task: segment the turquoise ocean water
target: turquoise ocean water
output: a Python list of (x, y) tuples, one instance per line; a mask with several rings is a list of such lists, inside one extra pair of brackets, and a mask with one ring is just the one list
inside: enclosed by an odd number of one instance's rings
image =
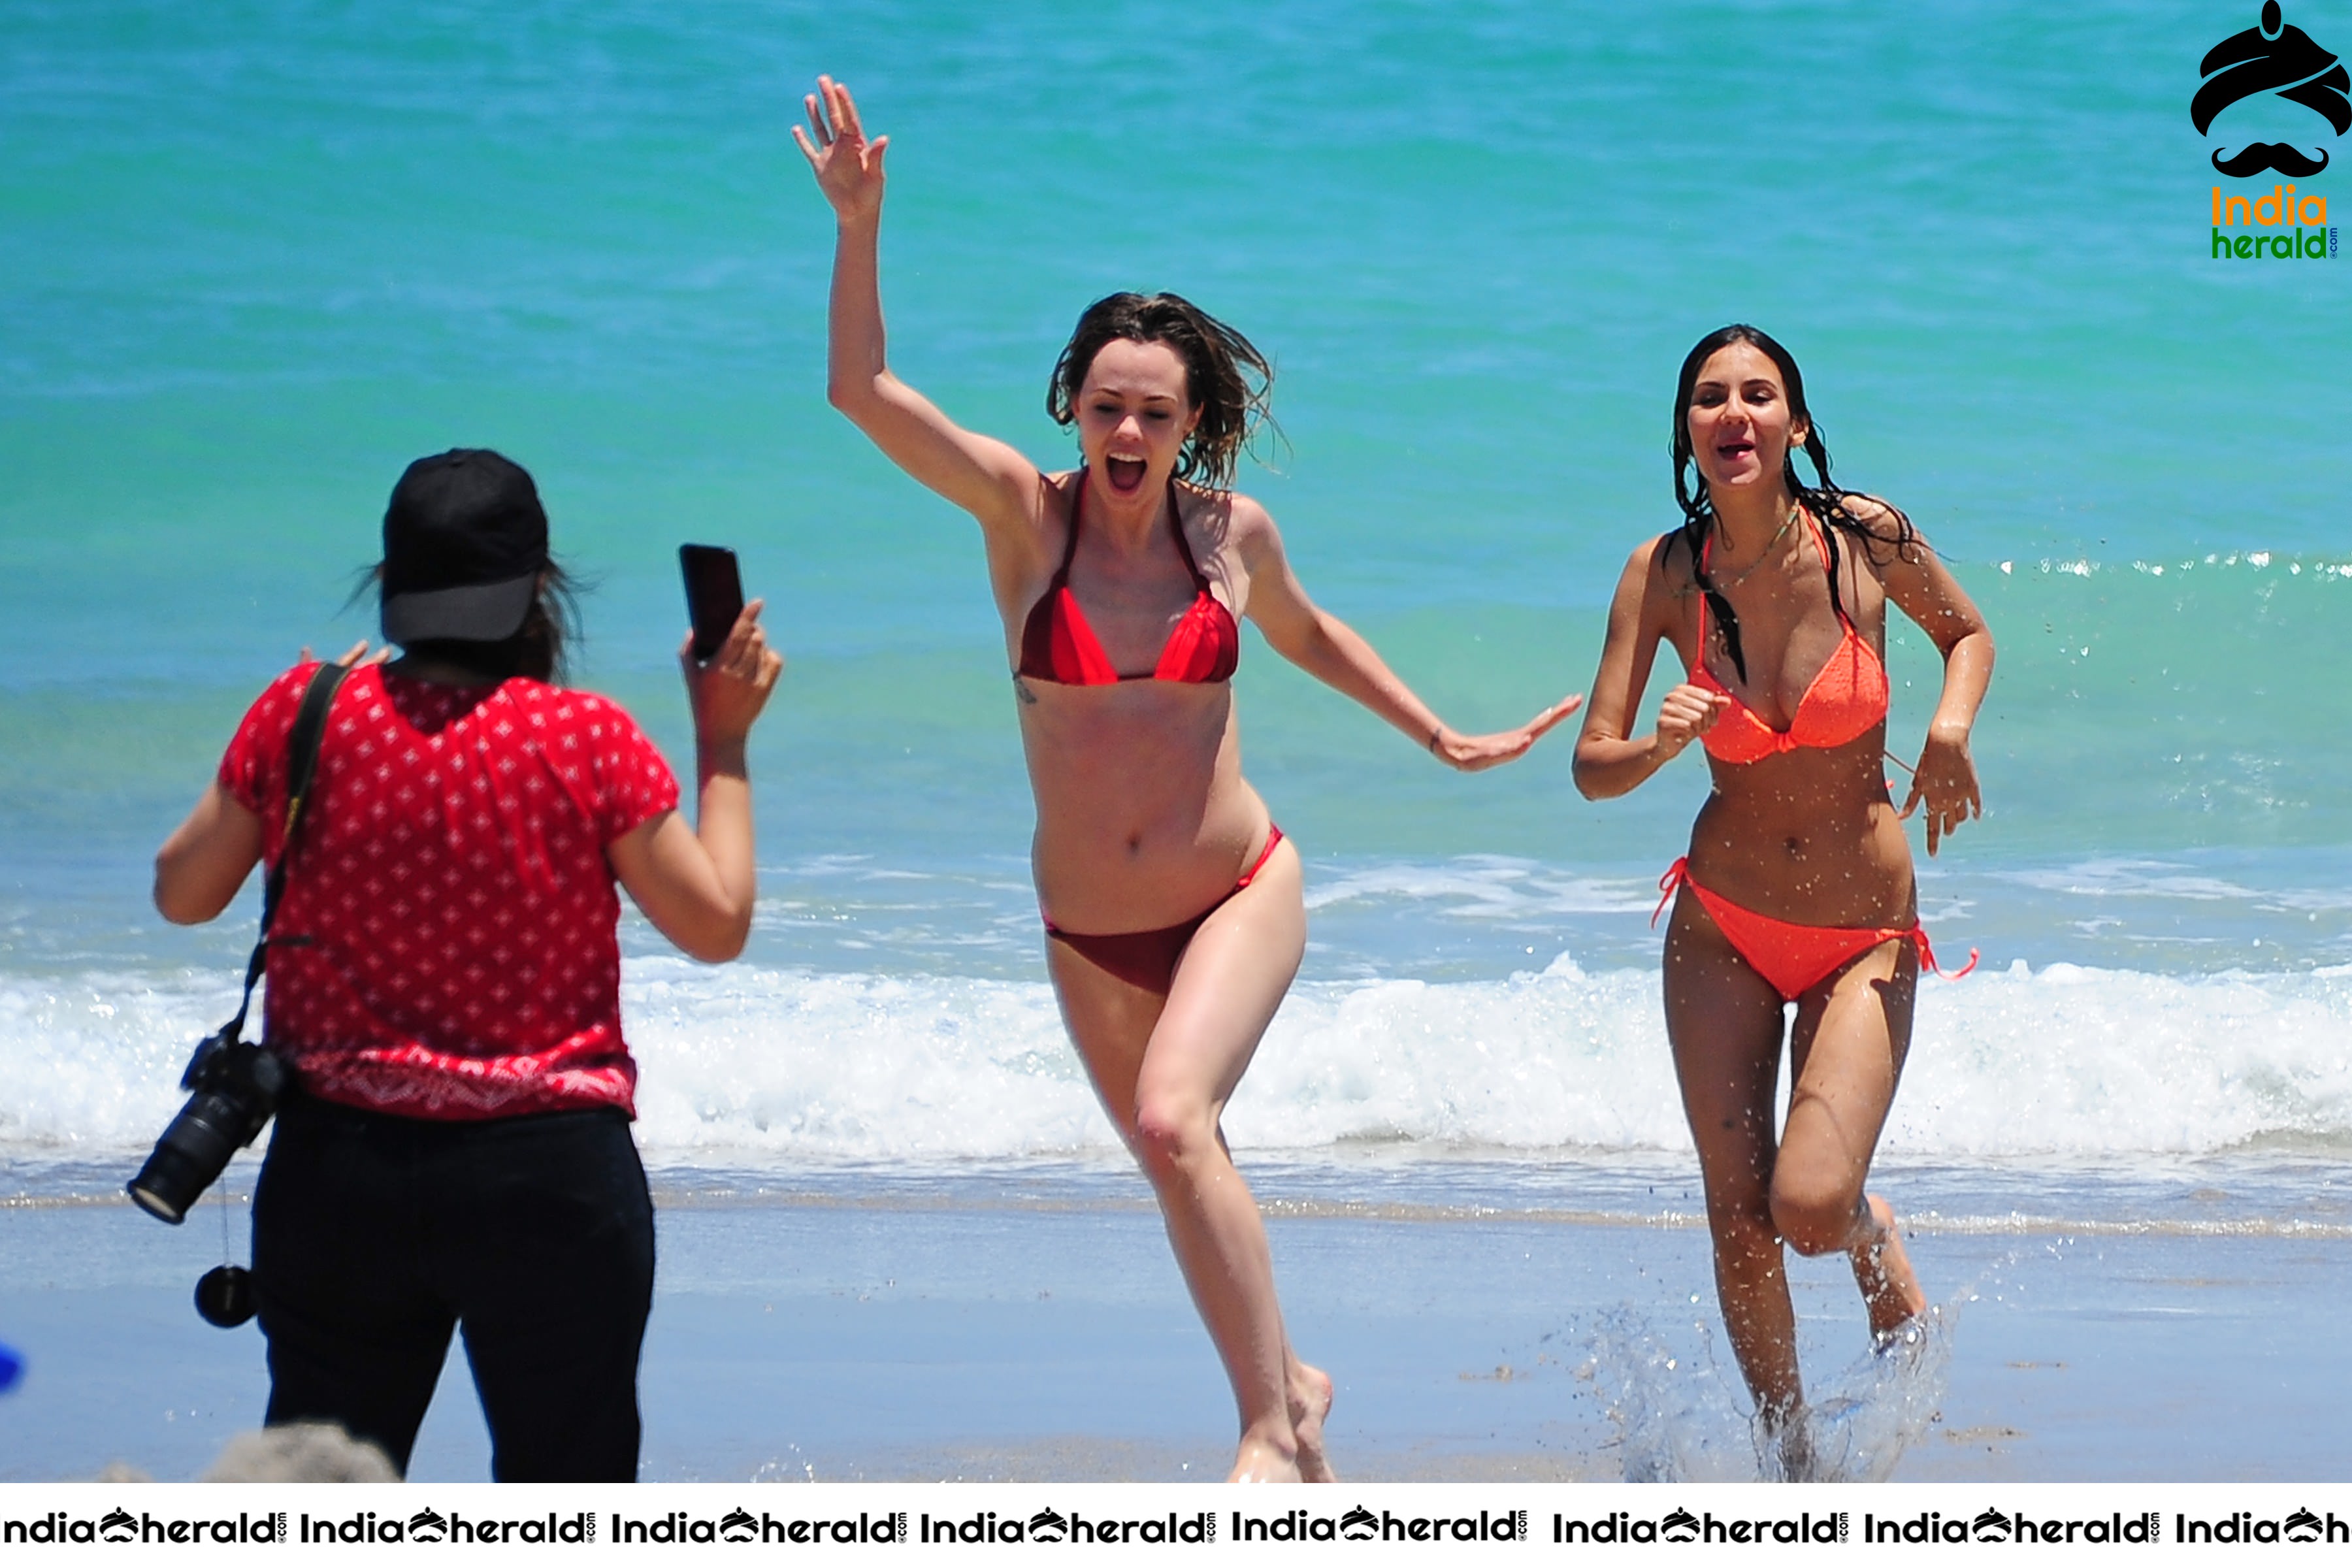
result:
[[(2011, 1210), (2120, 1225), (2344, 1228), (2352, 1136), (2352, 554), (2343, 474), (2347, 261), (2213, 261), (2209, 166), (2186, 111), (2200, 58), (2252, 5), (1976, 3), (1926, 14), (1813, 4), (1121, 5), (82, 5), (0, 3), (0, 1156), (12, 1191), (102, 1188), (169, 1118), (184, 1049), (226, 1012), (252, 910), (196, 933), (165, 928), (146, 903), (147, 857), (203, 785), (244, 704), (304, 644), (340, 646), (373, 626), (345, 603), (400, 467), (450, 444), (497, 445), (535, 470), (570, 560), (593, 578), (583, 681), (622, 698), (682, 760), (676, 542), (733, 543), (793, 668), (755, 748), (765, 899), (746, 962), (704, 971), (630, 928), (629, 1026), (646, 1065), (643, 1143), (677, 1181), (934, 1179), (1013, 1161), (1112, 1169), (1109, 1137), (1058, 1035), (1024, 873), (1029, 803), (974, 530), (877, 457), (822, 399), (829, 218), (786, 134), (815, 73), (843, 76), (893, 147), (884, 268), (896, 365), (958, 417), (1058, 464), (1071, 447), (1041, 411), (1045, 373), (1080, 306), (1114, 288), (1175, 289), (1240, 326), (1277, 361), (1282, 445), (1243, 481), (1276, 512), (1305, 582), (1461, 727), (1510, 723), (1590, 679), (1603, 601), (1629, 549), (1675, 520), (1664, 454), (1673, 374), (1688, 342), (1727, 319), (1763, 324), (1798, 353), (1841, 479), (1906, 505), (1989, 614), (2001, 661), (1976, 744), (1990, 808), (1924, 875), (1938, 951), (1984, 959), (1966, 984), (1930, 986), (1885, 1156), (1951, 1225), (2001, 1224)], [(1245, 1157), (1307, 1194), (1641, 1211), (1689, 1166), (1657, 1017), (1654, 889), (1706, 785), (1696, 757), (1621, 803), (1577, 798), (1564, 737), (1505, 772), (1464, 780), (1279, 661), (1252, 635), (1240, 680), (1247, 770), (1307, 855), (1314, 929), (1306, 971), (1229, 1119)], [(1938, 673), (1916, 630), (1895, 647), (1896, 749), (1916, 749)], [(2259, 101), (2231, 110), (2216, 134), (2314, 141), (2306, 111)], [(2352, 6), (2293, 11), (2320, 40), (2352, 48)], [(2352, 204), (2336, 171), (2302, 187)]]

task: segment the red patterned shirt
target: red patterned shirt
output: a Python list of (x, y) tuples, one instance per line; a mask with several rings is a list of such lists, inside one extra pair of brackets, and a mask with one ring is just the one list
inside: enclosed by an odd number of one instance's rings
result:
[[(619, 1006), (618, 898), (604, 847), (678, 803), (677, 784), (662, 757), (625, 712), (606, 699), (516, 678), (490, 689), (437, 686), (370, 667), (354, 671), (336, 693), (275, 933), (310, 941), (270, 952), (264, 1037), (295, 1069), (306, 1091), (332, 1101), (425, 1120), (468, 1121), (597, 1105), (632, 1110), (635, 1069), (623, 1037)], [(274, 865), (282, 837), (290, 726), (316, 664), (306, 662), (276, 679), (249, 710), (219, 767), (219, 784), (265, 821), (267, 857)]]

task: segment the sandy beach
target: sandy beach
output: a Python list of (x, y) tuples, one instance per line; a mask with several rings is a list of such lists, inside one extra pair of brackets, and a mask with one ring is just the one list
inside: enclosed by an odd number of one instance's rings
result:
[[(723, 1196), (686, 1184), (658, 1190), (662, 1274), (644, 1363), (645, 1479), (671, 1480), (1216, 1479), (1228, 1443), (1226, 1394), (1139, 1184), (1033, 1173), (962, 1176), (925, 1190), (835, 1176)], [(1330, 1440), (1347, 1475), (1372, 1480), (1620, 1479), (1628, 1461), (1607, 1388), (1636, 1378), (1689, 1442), (1736, 1443), (1732, 1384), (1711, 1359), (1705, 1233), (1686, 1221), (1465, 1214), (1436, 1204), (1350, 1212), (1318, 1183), (1268, 1181), (1273, 1237), (1297, 1343), (1339, 1383)], [(1948, 1386), (1894, 1475), (1907, 1480), (2340, 1479), (2352, 1469), (2352, 1437), (2341, 1421), (2332, 1307), (2352, 1285), (2352, 1229), (2322, 1225), (2238, 1235), (2117, 1223), (1976, 1233), (1928, 1219), (1913, 1241), (1922, 1269), (1953, 1317)], [(164, 1479), (194, 1476), (231, 1432), (257, 1423), (267, 1389), (258, 1332), (207, 1328), (187, 1304), (194, 1276), (221, 1258), (216, 1203), (175, 1232), (96, 1194), (0, 1207), (0, 1330), (28, 1356), (26, 1382), (0, 1405), (0, 1480), (87, 1477), (117, 1460)], [(454, 1353), (414, 1459), (416, 1480), (483, 1479), (488, 1446), (461, 1359)], [(1798, 1263), (1793, 1272), (1817, 1389), (1861, 1354), (1859, 1313), (1838, 1265)]]

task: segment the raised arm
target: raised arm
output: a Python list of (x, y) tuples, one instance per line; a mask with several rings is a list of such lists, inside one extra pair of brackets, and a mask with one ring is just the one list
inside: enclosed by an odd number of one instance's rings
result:
[(751, 799), (746, 763), (747, 737), (782, 670), (782, 657), (768, 647), (758, 621), (762, 603), (756, 599), (743, 610), (727, 640), (706, 665), (694, 661), (690, 635), (679, 653), (696, 723), (699, 821), (691, 828), (677, 810), (665, 811), (611, 843), (606, 853), (616, 877), (649, 921), (683, 952), (706, 963), (726, 962), (739, 955), (748, 937), (757, 897)]
[(1582, 703), (1581, 695), (1571, 695), (1538, 713), (1527, 725), (1493, 734), (1464, 735), (1445, 725), (1384, 662), (1363, 637), (1310, 601), (1291, 570), (1272, 520), (1255, 503), (1237, 495), (1233, 500), (1236, 535), (1250, 583), (1246, 612), (1276, 651), (1308, 673), (1357, 701), (1423, 745), (1442, 762), (1465, 773), (1483, 770), (1517, 758)]
[(1663, 540), (1636, 548), (1627, 563), (1612, 603), (1603, 650), (1575, 752), (1574, 776), (1580, 792), (1591, 799), (1614, 798), (1638, 786), (1713, 726), (1727, 704), (1727, 700), (1688, 682), (1678, 684), (1663, 699), (1657, 725), (1651, 734), (1636, 738), (1630, 734), (1659, 646), (1670, 630), (1671, 596), (1658, 564)]
[(1942, 837), (1971, 816), (1982, 816), (1981, 789), (1970, 752), (1971, 727), (1989, 687), (1995, 658), (1994, 640), (1979, 611), (1927, 542), (1915, 534), (1907, 543), (1897, 545), (1878, 567), (1888, 597), (1928, 635), (1944, 659), (1945, 678), (1937, 706), (1930, 721), (1902, 814), (1907, 818), (1923, 802), (1927, 808), (1927, 840), (1929, 855), (1937, 854)]
[(819, 77), (818, 91), (803, 99), (810, 125), (793, 132), (838, 221), (829, 309), (828, 399), (908, 475), (972, 514), (992, 534), (1027, 538), (1038, 493), (1037, 470), (1024, 457), (1003, 442), (964, 430), (888, 369), (878, 281), (878, 232), (885, 183), (883, 163), (888, 137), (866, 138), (848, 89), (828, 77)]

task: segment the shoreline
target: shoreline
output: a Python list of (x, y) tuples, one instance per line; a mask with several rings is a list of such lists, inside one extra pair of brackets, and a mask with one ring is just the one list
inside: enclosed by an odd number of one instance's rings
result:
[[(1222, 1378), (1147, 1204), (969, 1202), (716, 1200), (674, 1193), (659, 1205), (657, 1295), (641, 1375), (646, 1479), (1216, 1479), (1228, 1458), (1230, 1411)], [(1277, 1202), (1267, 1221), (1294, 1339), (1340, 1385), (1331, 1429), (1343, 1476), (1369, 1479), (1617, 1479), (1636, 1426), (1717, 1465), (1745, 1443), (1744, 1400), (1722, 1356), (1703, 1229), (1647, 1224), (1577, 1225), (1512, 1214), (1433, 1222), (1286, 1213)], [(2332, 1304), (2352, 1289), (2352, 1240), (2306, 1234), (2087, 1233), (1922, 1232), (1914, 1257), (1950, 1321), (1948, 1384), (1893, 1477), (1902, 1480), (2333, 1479), (2352, 1466), (2352, 1443), (2326, 1391), (2342, 1384)], [(176, 1230), (80, 1199), (0, 1207), (0, 1336), (27, 1354), (26, 1381), (0, 1405), (0, 1479), (88, 1478), (116, 1460), (169, 1480), (194, 1475), (232, 1432), (257, 1424), (267, 1385), (258, 1331), (210, 1330), (190, 1310), (190, 1288), (224, 1252), (218, 1223), (202, 1215)], [(1858, 1304), (1841, 1260), (1790, 1260), (1810, 1386), (1824, 1401), (1870, 1369)], [(415, 1479), (482, 1479), (488, 1449), (461, 1353), (451, 1355), (415, 1453)]]
[[(1905, 1232), (1925, 1237), (2260, 1238), (2352, 1243), (2352, 1224), (2291, 1218), (2187, 1220), (2084, 1218), (2045, 1214), (1957, 1215), (1914, 1209), (1897, 1215)], [(944, 1196), (924, 1199), (900, 1195), (852, 1196), (831, 1193), (769, 1190), (727, 1194), (656, 1184), (652, 1187), (656, 1212), (791, 1210), (887, 1214), (1155, 1215), (1158, 1207), (1150, 1198), (1024, 1199)], [(1672, 1209), (1648, 1215), (1620, 1211), (1274, 1198), (1258, 1203), (1266, 1221), (1343, 1221), (1409, 1226), (1511, 1224), (1565, 1228), (1705, 1232), (1705, 1215)], [(130, 1206), (120, 1193), (33, 1194), (0, 1195), (0, 1213), (61, 1210), (113, 1211)], [(236, 1193), (228, 1200), (240, 1215), (250, 1204), (250, 1193)]]

